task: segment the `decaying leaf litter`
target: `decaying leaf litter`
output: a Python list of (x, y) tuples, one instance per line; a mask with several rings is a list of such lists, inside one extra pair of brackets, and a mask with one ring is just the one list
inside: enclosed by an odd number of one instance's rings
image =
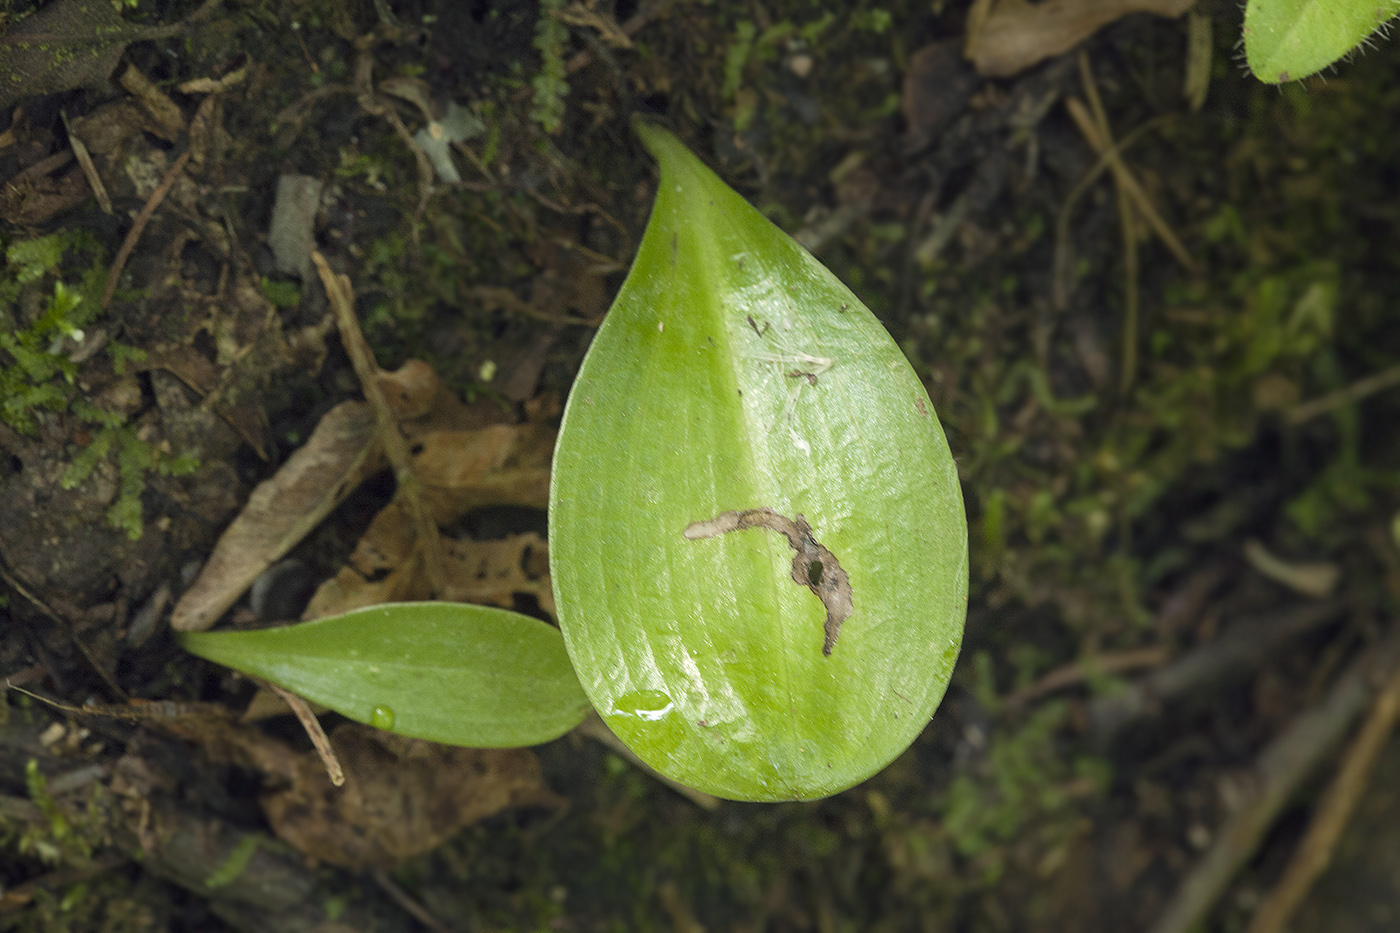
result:
[[(1203, 6), (1179, 20), (1132, 17), (1030, 70), (990, 80), (963, 63), (963, 45), (1037, 33), (1016, 4), (986, 4), (988, 25), (897, 5), (819, 14), (781, 4), (693, 17), (673, 8), (468, 11), (444, 7), (430, 25), (370, 4), (263, 12), (225, 3), (191, 25), (189, 44), (150, 41), (164, 25), (138, 21), (86, 90), (26, 89), (0, 138), (4, 246), (40, 235), (93, 229), (101, 252), (70, 246), (5, 308), (15, 328), (29, 327), (58, 282), (92, 281), (91, 305), (110, 304), (55, 350), (79, 369), (40, 394), (31, 434), (6, 423), (0, 544), (7, 584), (5, 671), (19, 687), (99, 711), (63, 713), (12, 691), (6, 730), (7, 910), (34, 929), (60, 912), (156, 926), (175, 917), (252, 929), (307, 929), (350, 887), (289, 861), (269, 830), (333, 863), (340, 830), (367, 826), (377, 854), (344, 861), (385, 883), (345, 901), (348, 926), (594, 924), (625, 915), (648, 927), (879, 928), (917, 917), (940, 928), (1176, 928), (1204, 912), (1227, 926), (1290, 897), (1289, 834), (1241, 840), (1237, 826), (1310, 820), (1309, 788), (1322, 788), (1354, 727), (1379, 689), (1400, 583), (1395, 524), (1395, 328), (1384, 326), (1395, 216), (1378, 166), (1393, 164), (1394, 54), (1381, 49), (1326, 83), (1264, 90), (1221, 68), (1239, 28), (1234, 9)], [(918, 745), (868, 786), (815, 807), (703, 811), (599, 750), (567, 739), (540, 750), (540, 778), (513, 793), (504, 777), (450, 792), (533, 806), (465, 828), (416, 826), (390, 799), (358, 815), (286, 718), (237, 723), (254, 685), (215, 679), (169, 645), (167, 615), (263, 625), (321, 607), (433, 592), (549, 613), (542, 512), (552, 425), (576, 362), (644, 223), (650, 174), (625, 129), (635, 106), (663, 110), (692, 145), (848, 280), (900, 337), (948, 426), (972, 512), (976, 590), (965, 659), (949, 702)], [(401, 436), (418, 502), (374, 470), (378, 419), (343, 351), (311, 250), (349, 280)], [(473, 767), (435, 748), (398, 748), (325, 722), (352, 783), (359, 759), (415, 761), (428, 784)], [(82, 449), (107, 430), (108, 454), (72, 489), (58, 482)], [(1340, 923), (1346, 899), (1301, 907), (1303, 921)], [(139, 542), (107, 521), (118, 502), (143, 520)], [(565, 115), (557, 136), (540, 124), (553, 87)], [(221, 557), (214, 541), (225, 529), (246, 543)], [(111, 216), (89, 197), (94, 177), (108, 192)], [(199, 465), (184, 475), (160, 470), (183, 455)], [(160, 878), (198, 893), (179, 904)], [(299, 825), (273, 818), (277, 794)]]

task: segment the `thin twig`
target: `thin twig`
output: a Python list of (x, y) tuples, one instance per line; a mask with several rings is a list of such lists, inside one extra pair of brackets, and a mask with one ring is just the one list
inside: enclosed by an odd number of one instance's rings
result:
[(1182, 933), (1199, 928), (1238, 870), (1248, 862), (1280, 813), (1308, 777), (1330, 757), (1330, 752), (1375, 695), (1377, 677), (1395, 678), (1400, 654), (1400, 627), (1396, 628), (1379, 644), (1367, 649), (1344, 671), (1322, 702), (1300, 715), (1279, 737), (1266, 747), (1255, 762), (1253, 791), (1226, 821), (1210, 850), (1187, 876), (1150, 933)]
[(113, 207), (110, 197), (85, 145), (73, 130), (65, 111), (59, 112), (66, 131), (71, 149), (101, 209), (108, 215), (113, 214)]
[(1364, 378), (1348, 386), (1306, 403), (1301, 404), (1289, 411), (1285, 417), (1286, 422), (1291, 425), (1299, 425), (1317, 416), (1328, 413), (1338, 408), (1358, 402), (1371, 395), (1400, 384), (1400, 363)]
[(114, 677), (101, 663), (86, 643), (78, 634), (72, 621), (58, 613), (36, 595), (32, 593), (4, 566), (0, 564), (0, 578), (17, 593), (29, 602), (45, 616), (62, 628), (90, 666), (99, 676), (115, 697), (125, 700), (129, 697), (116, 681)]
[(1083, 683), (1096, 677), (1122, 674), (1137, 670), (1156, 667), (1166, 662), (1171, 656), (1171, 649), (1163, 644), (1119, 652), (1100, 654), (1068, 663), (1047, 673), (1034, 682), (1006, 696), (1001, 702), (1007, 707), (1014, 708), (1047, 694)]
[(406, 892), (382, 869), (375, 869), (372, 874), (375, 881), (399, 906), (434, 933), (448, 933), (448, 928), (424, 906)]
[(122, 272), (145, 228), (191, 158), (191, 150), (188, 149), (177, 158), (158, 186), (152, 193), (135, 219), (132, 226), (123, 242), (108, 274), (100, 306), (106, 311), (114, 294)]
[(1335, 848), (1366, 788), (1378, 755), (1385, 745), (1400, 714), (1400, 666), (1396, 667), (1388, 683), (1376, 699), (1369, 716), (1348, 751), (1312, 822), (1280, 880), (1253, 916), (1247, 933), (1283, 933), (1294, 911), (1330, 863)]
[(424, 498), (419, 480), (412, 466), (407, 442), (399, 428), (398, 421), (383, 392), (378, 379), (379, 367), (360, 329), (354, 309), (353, 291), (348, 277), (334, 273), (320, 252), (312, 249), (311, 256), (331, 303), (343, 345), (359, 379), (365, 396), (375, 411), (379, 435), (386, 455), (394, 470), (399, 491), (405, 498), (416, 532), (415, 546), (423, 558), (426, 572), (435, 595), (446, 590), (446, 575), (440, 535), (436, 523)]
[(71, 149), (57, 153), (42, 160), (17, 173), (4, 182), (5, 189), (17, 188), (24, 183), (36, 181), (51, 174), (74, 160), (75, 157)]
[(1134, 128), (1101, 154), (1095, 164), (1074, 187), (1064, 201), (1057, 216), (1055, 253), (1053, 271), (1053, 299), (1056, 310), (1065, 310), (1068, 306), (1070, 287), (1073, 279), (1072, 252), (1069, 246), (1070, 224), (1074, 207), (1104, 171), (1108, 170), (1115, 160), (1151, 130), (1155, 130), (1171, 119), (1173, 115), (1164, 115), (1148, 121)]
[[(1116, 157), (1110, 164), (1116, 182), (1125, 188), (1148, 225), (1186, 270), (1195, 271), (1197, 266), (1178, 239), (1158, 213), (1150, 198), (1125, 163)], [(1113, 151), (1109, 143), (1100, 138), (1092, 118), (1082, 102), (1074, 98), (1067, 98), (1066, 107), (1081, 133), (1094, 151), (1101, 154)]]
[(417, 143), (390, 102), (375, 92), (373, 80), (373, 54), (366, 48), (360, 52), (356, 62), (354, 85), (359, 106), (369, 115), (381, 117), (388, 122), (414, 156), (419, 179), (419, 201), (414, 215), (413, 235), (416, 241), (418, 234), (418, 222), (434, 190), (435, 172), (422, 146)]
[(1336, 620), (1345, 606), (1337, 599), (1308, 603), (1288, 611), (1272, 613), (1234, 624), (1219, 638), (1150, 673), (1121, 690), (1093, 698), (1088, 707), (1089, 720), (1101, 741), (1108, 742), (1130, 725), (1151, 714), (1164, 703), (1200, 693), (1215, 682), (1259, 666), (1272, 653), (1299, 636)]
[[(1133, 201), (1126, 188), (1115, 174), (1118, 210), (1124, 251), (1124, 311), (1120, 375), (1120, 393), (1126, 397), (1134, 382), (1137, 364), (1137, 349), (1139, 322), (1139, 265), (1137, 225)], [(1087, 54), (1081, 50), (1078, 57), (1081, 82), (1088, 100), (1099, 140), (1103, 143), (1104, 151), (1112, 151), (1114, 143), (1111, 127), (1097, 89)]]
[(312, 713), (305, 700), (296, 694), (272, 682), (264, 681), (263, 684), (287, 703), (306, 732), (325, 767), (329, 778), (334, 786), (341, 787), (345, 782), (344, 772), (326, 735), (317, 717)]

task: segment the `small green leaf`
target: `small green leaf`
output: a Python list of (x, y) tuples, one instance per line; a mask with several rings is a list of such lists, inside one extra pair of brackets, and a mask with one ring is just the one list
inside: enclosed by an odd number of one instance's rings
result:
[(188, 633), (178, 636), (183, 647), (196, 655), (277, 684), (353, 719), (400, 734), (456, 745), (486, 748), (526, 746), (550, 741), (581, 722), (589, 707), (571, 668), (558, 631), (544, 622), (502, 609), (451, 603), (432, 602), (381, 605), (286, 627), (242, 632)]
[(1247, 63), (1256, 77), (1267, 83), (1282, 83), (1306, 77), (1326, 67), (1359, 46), (1400, 12), (1400, 0), (1249, 0), (1246, 7), (1243, 30)]
[(960, 647), (968, 576), (966, 523), (956, 469), (926, 391), (882, 325), (834, 276), (724, 184), (667, 132), (643, 126), (638, 131), (662, 168), (657, 200), (631, 273), (589, 351), (569, 400), (555, 454), (550, 509), (552, 573), (563, 636), (583, 687), (610, 727), (647, 762), (669, 777), (719, 796), (749, 800), (811, 799), (849, 788), (885, 766), (921, 732), (944, 692)]

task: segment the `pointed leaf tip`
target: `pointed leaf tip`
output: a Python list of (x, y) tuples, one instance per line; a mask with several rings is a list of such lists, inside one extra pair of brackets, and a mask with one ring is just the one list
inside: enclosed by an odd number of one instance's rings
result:
[(185, 633), (177, 636), (185, 649), (207, 659), (272, 682), (360, 722), (402, 735), (456, 745), (481, 748), (521, 747), (551, 741), (580, 723), (589, 709), (556, 629), (534, 618), (497, 608), (442, 602), (385, 604), (286, 627), (240, 632)]

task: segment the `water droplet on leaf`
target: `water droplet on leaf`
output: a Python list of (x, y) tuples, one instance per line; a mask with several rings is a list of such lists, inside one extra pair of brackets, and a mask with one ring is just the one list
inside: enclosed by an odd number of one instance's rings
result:
[(644, 690), (623, 695), (616, 700), (612, 714), (633, 716), (644, 721), (653, 722), (661, 720), (672, 711), (674, 704), (671, 697), (664, 692), (652, 690)]

